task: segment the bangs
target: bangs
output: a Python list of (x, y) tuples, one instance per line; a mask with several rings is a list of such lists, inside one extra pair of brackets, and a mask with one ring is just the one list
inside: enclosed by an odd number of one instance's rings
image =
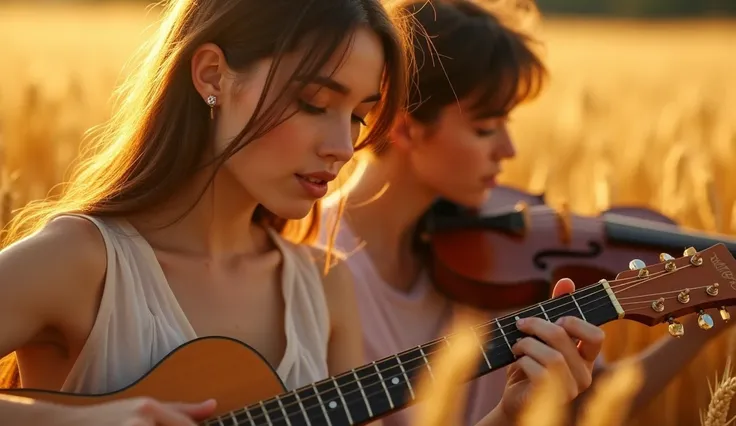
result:
[(487, 67), (470, 97), (472, 110), (477, 119), (507, 117), (514, 108), (523, 103), (534, 99), (539, 95), (543, 87), (546, 75), (546, 69), (536, 56), (524, 46), (520, 49), (513, 46), (514, 39), (497, 46), (497, 50), (488, 59)]
[(477, 119), (506, 117), (518, 105), (536, 98), (540, 93), (543, 87), (547, 72), (545, 67), (529, 46), (529, 40), (519, 34), (504, 32), (494, 47), (487, 52), (487, 56), (476, 63), (474, 78), (470, 79), (475, 84), (474, 89), (467, 94), (471, 101), (471, 108)]
[(533, 49), (534, 40), (529, 36), (502, 23), (499, 18), (474, 3), (436, 2), (433, 8), (419, 8), (418, 4), (411, 3), (410, 10), (415, 12), (414, 45), (414, 55), (418, 63), (418, 70), (413, 73), (410, 94), (409, 113), (416, 119), (426, 123), (434, 121), (445, 106), (464, 101), (469, 101), (471, 112), (479, 118), (505, 117), (517, 106), (538, 96), (542, 89), (547, 76), (546, 67)]

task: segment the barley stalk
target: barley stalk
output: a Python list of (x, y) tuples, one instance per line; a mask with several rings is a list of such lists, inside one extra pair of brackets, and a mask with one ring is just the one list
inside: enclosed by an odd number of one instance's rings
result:
[(727, 417), (731, 406), (731, 401), (736, 393), (736, 377), (732, 377), (731, 364), (731, 359), (729, 356), (722, 377), (719, 382), (717, 375), (715, 389), (711, 385), (710, 380), (708, 380), (708, 384), (711, 396), (711, 399), (704, 417), (701, 411), (701, 426), (726, 426), (732, 423), (736, 418), (733, 418), (727, 421)]

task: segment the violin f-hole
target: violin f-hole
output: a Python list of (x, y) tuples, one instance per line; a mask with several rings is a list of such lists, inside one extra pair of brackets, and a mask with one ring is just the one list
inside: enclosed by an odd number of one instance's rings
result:
[(549, 257), (557, 257), (588, 258), (594, 258), (602, 253), (602, 248), (600, 244), (594, 241), (589, 241), (588, 243), (589, 251), (561, 250), (544, 250), (535, 254), (533, 258), (533, 262), (536, 267), (541, 270), (546, 270), (548, 267), (548, 263), (542, 259)]

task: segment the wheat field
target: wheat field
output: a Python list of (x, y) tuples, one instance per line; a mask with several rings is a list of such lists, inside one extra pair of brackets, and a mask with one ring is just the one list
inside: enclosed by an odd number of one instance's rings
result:
[[(540, 99), (519, 109), (513, 118), (512, 129), (518, 148), (518, 158), (506, 165), (502, 183), (533, 191), (546, 191), (549, 202), (557, 207), (566, 202), (574, 212), (593, 215), (613, 205), (632, 204), (652, 207), (688, 227), (736, 235), (736, 183), (732, 170), (736, 162), (736, 44), (736, 23), (732, 21), (635, 23), (549, 19), (542, 22), (541, 33), (552, 80)], [(148, 31), (157, 14), (139, 6), (46, 6), (7, 6), (0, 8), (0, 118), (0, 221), (7, 220), (11, 208), (44, 195), (62, 179), (86, 131), (109, 116), (112, 91), (132, 53)], [(730, 333), (724, 333), (708, 345), (635, 423), (639, 425), (699, 425), (699, 411), (707, 407), (710, 399), (707, 378), (724, 368), (727, 354), (732, 353)], [(606, 325), (608, 339), (603, 352), (612, 361), (639, 351), (665, 333), (662, 327), (650, 329), (632, 323)]]

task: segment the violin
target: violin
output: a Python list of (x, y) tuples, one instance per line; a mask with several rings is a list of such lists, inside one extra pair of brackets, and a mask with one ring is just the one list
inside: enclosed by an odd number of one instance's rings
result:
[(637, 207), (614, 207), (595, 217), (573, 214), (565, 209), (557, 210), (547, 205), (543, 195), (535, 195), (505, 186), (495, 188), (488, 202), (479, 210), (466, 209), (446, 200), (438, 200), (424, 216), (419, 237), (427, 257), (433, 282), (437, 289), (451, 299), (464, 304), (487, 310), (503, 310), (514, 309), (542, 302), (551, 296), (554, 284), (561, 278), (571, 278), (579, 288), (604, 279), (614, 279), (619, 268), (638, 258), (637, 265), (629, 264), (632, 269), (665, 261), (670, 256), (667, 252), (682, 253), (686, 246), (701, 250), (721, 242), (736, 257), (736, 240), (724, 235), (709, 234), (681, 228), (671, 219), (650, 209)]

